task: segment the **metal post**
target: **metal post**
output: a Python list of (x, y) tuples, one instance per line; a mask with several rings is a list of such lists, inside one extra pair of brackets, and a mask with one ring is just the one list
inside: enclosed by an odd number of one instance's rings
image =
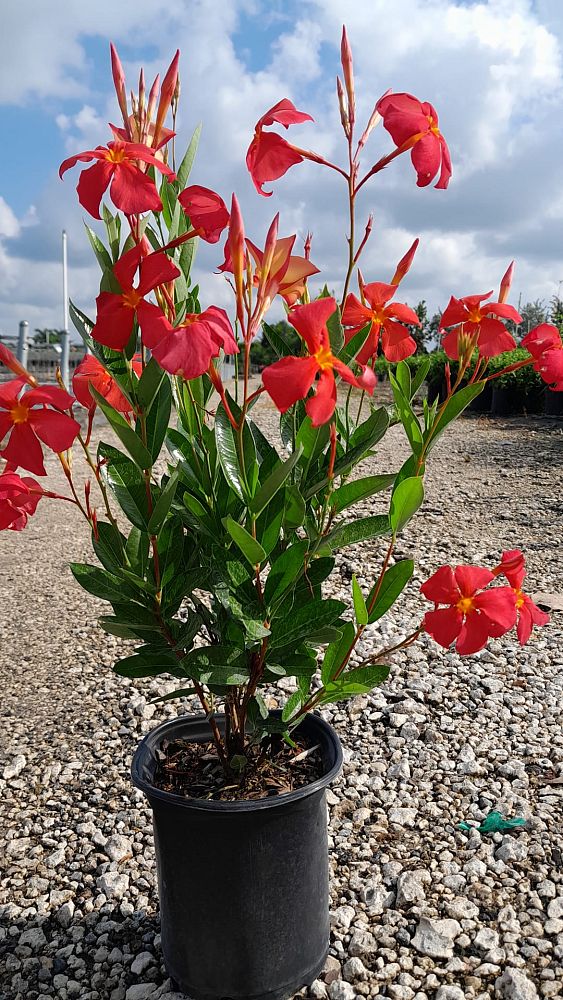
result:
[(28, 335), (28, 322), (24, 320), (19, 323), (19, 330), (17, 354), (17, 360), (27, 369), (28, 355), (28, 343), (27, 339)]
[(69, 348), (70, 350), (68, 323), (68, 291), (67, 268), (67, 235), (65, 229), (62, 232), (62, 257), (63, 279), (63, 330), (61, 338), (61, 374), (64, 384), (69, 388)]

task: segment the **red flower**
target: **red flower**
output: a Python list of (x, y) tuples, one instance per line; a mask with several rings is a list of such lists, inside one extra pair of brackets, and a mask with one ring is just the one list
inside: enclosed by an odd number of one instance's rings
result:
[(17, 378), (0, 386), (0, 442), (9, 434), (8, 442), (0, 453), (15, 468), (20, 467), (38, 475), (46, 475), (43, 460), (41, 441), (57, 453), (68, 450), (80, 431), (80, 424), (63, 411), (68, 409), (74, 401), (73, 397), (60, 388), (49, 386), (33, 388), (19, 396), (25, 382), (24, 378)]
[(216, 243), (219, 239), (220, 235), (229, 223), (229, 212), (222, 198), (210, 189), (196, 185), (192, 185), (181, 192), (178, 199), (188, 216), (194, 229), (199, 230), (199, 234), (207, 243)]
[(361, 376), (356, 377), (348, 367), (332, 354), (326, 322), (337, 309), (335, 299), (327, 297), (319, 299), (309, 304), (298, 306), (290, 311), (287, 318), (305, 341), (309, 354), (305, 357), (284, 357), (263, 370), (262, 377), (264, 386), (280, 412), (284, 412), (300, 399), (304, 399), (315, 384), (315, 395), (306, 401), (305, 408), (315, 427), (326, 423), (333, 415), (337, 398), (335, 372), (350, 384), (363, 389), (372, 395), (376, 380), (373, 371), (367, 367), (363, 369)]
[[(131, 412), (133, 408), (131, 403), (124, 395), (115, 381), (99, 361), (92, 355), (87, 353), (75, 370), (72, 382), (74, 394), (79, 403), (91, 412), (96, 408), (96, 402), (90, 391), (90, 384), (100, 393), (114, 409), (124, 413)], [(133, 366), (139, 376), (141, 372), (141, 367), (139, 363), (133, 362)]]
[(0, 530), (9, 529), (19, 531), (25, 527), (29, 516), (34, 513), (43, 493), (38, 483), (30, 477), (21, 477), (11, 472), (5, 472), (0, 478)]
[(438, 116), (432, 105), (427, 102), (421, 102), (412, 95), (405, 93), (384, 95), (376, 106), (376, 110), (382, 117), (384, 126), (398, 147), (412, 148), (411, 159), (417, 173), (417, 186), (426, 186), (431, 183), (440, 168), (440, 175), (435, 187), (439, 189), (447, 188), (452, 172), (450, 153), (447, 145), (438, 127)]
[(161, 211), (162, 203), (154, 183), (147, 174), (142, 171), (137, 164), (139, 160), (153, 166), (170, 179), (176, 178), (174, 172), (156, 156), (153, 150), (142, 144), (117, 140), (108, 143), (107, 147), (99, 146), (94, 150), (89, 150), (66, 159), (61, 165), (59, 171), (60, 178), (79, 161), (88, 162), (92, 160), (98, 161), (91, 167), (82, 171), (77, 187), (80, 204), (95, 218), (100, 218), (99, 209), (101, 198), (111, 182), (110, 194), (114, 205), (128, 215), (133, 215), (148, 211)]
[(423, 620), (423, 628), (441, 645), (447, 648), (456, 640), (456, 651), (462, 655), (475, 653), (484, 647), (489, 637), (502, 635), (516, 623), (516, 604), (513, 589), (505, 586), (482, 590), (496, 577), (489, 569), (473, 566), (442, 566), (420, 588), (424, 596), (438, 605), (449, 605), (426, 613)]
[(534, 625), (542, 626), (550, 622), (550, 616), (538, 608), (529, 596), (523, 593), (522, 588), (523, 581), (526, 574), (525, 565), (525, 558), (520, 550), (511, 550), (503, 553), (501, 563), (493, 571), (495, 576), (501, 575), (505, 577), (513, 590), (515, 596), (518, 619), (517, 624), (517, 636), (521, 645), (525, 645), (529, 639)]
[[(279, 294), (289, 306), (293, 306), (304, 292), (306, 279), (313, 274), (319, 273), (319, 269), (304, 257), (290, 254), (296, 238), (292, 236), (276, 240), (271, 262), (268, 282), (272, 285), (269, 291), (273, 299), (275, 294)], [(265, 254), (247, 238), (246, 244), (256, 264), (254, 282), (259, 283)]]
[(370, 323), (370, 331), (365, 343), (357, 357), (358, 363), (365, 364), (372, 358), (377, 356), (380, 332), (383, 352), (388, 361), (395, 362), (401, 361), (416, 352), (416, 343), (403, 323), (420, 326), (420, 322), (416, 313), (405, 304), (396, 303), (387, 305), (397, 290), (397, 284), (389, 284), (375, 282), (362, 287), (367, 304), (364, 304), (352, 293), (347, 296), (342, 318), (343, 327), (347, 327), (346, 338), (347, 342), (365, 326)]
[[(127, 344), (132, 333), (135, 318), (137, 318), (144, 335), (159, 318), (162, 312), (153, 304), (145, 301), (144, 297), (160, 285), (170, 282), (181, 273), (165, 253), (156, 253), (144, 256), (144, 247), (136, 246), (123, 255), (114, 266), (113, 271), (122, 289), (122, 293), (101, 292), (96, 299), (97, 309), (96, 323), (92, 330), (92, 337), (98, 342), (115, 350), (122, 350)], [(140, 273), (138, 286), (133, 287), (133, 279), (138, 268)]]
[(541, 324), (526, 335), (521, 342), (521, 346), (528, 350), (535, 360), (533, 368), (540, 373), (543, 380), (555, 391), (563, 391), (563, 345), (559, 331), (555, 326), (548, 324)]
[(153, 324), (147, 332), (143, 331), (143, 341), (164, 370), (187, 380), (195, 378), (204, 373), (209, 367), (211, 359), (218, 356), (222, 348), (226, 354), (238, 353), (239, 349), (236, 343), (227, 313), (223, 309), (213, 306), (198, 314), (187, 314), (179, 326), (173, 328), (161, 312), (158, 322)]
[(499, 302), (491, 302), (480, 305), (492, 295), (491, 291), (482, 295), (467, 296), (459, 299), (452, 296), (441, 318), (440, 329), (456, 326), (443, 337), (442, 345), (450, 359), (457, 359), (459, 355), (459, 339), (462, 334), (468, 337), (476, 336), (476, 345), (481, 355), (490, 358), (515, 348), (515, 340), (505, 327), (498, 317), (518, 323), (522, 322), (522, 318), (512, 306)]
[(263, 191), (263, 184), (283, 176), (291, 166), (304, 161), (301, 152), (275, 133), (263, 132), (264, 127), (278, 123), (287, 128), (291, 125), (314, 120), (311, 116), (296, 109), (289, 99), (283, 99), (263, 115), (256, 124), (255, 133), (246, 155), (246, 163), (254, 184), (259, 194), (270, 197), (272, 193)]

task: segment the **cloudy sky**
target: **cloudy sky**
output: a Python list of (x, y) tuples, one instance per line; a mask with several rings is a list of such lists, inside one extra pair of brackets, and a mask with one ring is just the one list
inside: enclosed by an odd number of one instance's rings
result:
[[(0, 171), (0, 333), (13, 335), (21, 318), (34, 327), (60, 327), (62, 322), (61, 229), (69, 233), (70, 295), (90, 315), (99, 279), (82, 226), (84, 214), (75, 197), (78, 170), (58, 180), (58, 165), (64, 157), (108, 140), (107, 122), (119, 120), (109, 72), (108, 41), (116, 42), (132, 86), (142, 63), (149, 78), (165, 69), (177, 45), (181, 50), (182, 105), (178, 143), (184, 148), (195, 125), (203, 121), (203, 136), (191, 181), (217, 189), (227, 201), (236, 189), (243, 207), (248, 235), (260, 244), (273, 213), (281, 212), (281, 235), (314, 233), (312, 257), (329, 285), (338, 291), (345, 265), (346, 185), (336, 174), (310, 163), (300, 164), (274, 185), (273, 198), (258, 197), (244, 168), (244, 155), (257, 119), (283, 96), (314, 116), (315, 123), (292, 128), (289, 138), (343, 164), (345, 153), (334, 90), (344, 6), (355, 62), (360, 124), (368, 117), (377, 98), (386, 90), (406, 91), (435, 104), (452, 155), (455, 172), (448, 190), (418, 189), (408, 154), (365, 187), (359, 202), (359, 226), (372, 211), (376, 224), (362, 264), (366, 280), (389, 280), (397, 261), (417, 235), (422, 245), (401, 297), (414, 304), (424, 297), (432, 310), (445, 305), (449, 296), (495, 290), (510, 259), (518, 260), (512, 300), (550, 299), (563, 277), (563, 6), (559, 0), (354, 0), (353, 5), (333, 0), (138, 0), (134, 3), (19, 0), (0, 11), (0, 116), (3, 150)], [(224, 279), (211, 273), (221, 258), (219, 247), (198, 250), (197, 267), (205, 305), (228, 303)], [(393, 148), (387, 132), (378, 127), (365, 150), (365, 167)]]

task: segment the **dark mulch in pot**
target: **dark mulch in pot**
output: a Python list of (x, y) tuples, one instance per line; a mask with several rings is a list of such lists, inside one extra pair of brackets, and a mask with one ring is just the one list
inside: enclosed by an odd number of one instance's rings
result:
[(188, 797), (226, 801), (253, 800), (275, 796), (301, 788), (321, 778), (323, 774), (323, 763), (319, 746), (309, 746), (305, 740), (296, 738), (296, 747), (291, 747), (279, 740), (267, 745), (251, 746), (246, 749), (244, 758), (234, 759), (235, 765), (244, 764), (242, 770), (227, 777), (219, 760), (213, 743), (196, 743), (185, 740), (162, 741), (154, 783), (159, 789)]

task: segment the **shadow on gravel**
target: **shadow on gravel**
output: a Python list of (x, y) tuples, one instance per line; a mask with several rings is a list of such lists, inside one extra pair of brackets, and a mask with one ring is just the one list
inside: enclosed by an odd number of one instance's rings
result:
[(42, 918), (35, 916), (25, 924), (20, 918), (17, 924), (11, 922), (9, 904), (0, 918), (0, 1000), (43, 1000), (48, 997), (88, 1000), (177, 1000), (184, 995), (174, 992), (173, 983), (167, 977), (160, 950), (159, 917), (139, 910), (125, 917), (118, 906), (88, 913), (77, 918), (71, 916), (67, 905), (57, 913)]

